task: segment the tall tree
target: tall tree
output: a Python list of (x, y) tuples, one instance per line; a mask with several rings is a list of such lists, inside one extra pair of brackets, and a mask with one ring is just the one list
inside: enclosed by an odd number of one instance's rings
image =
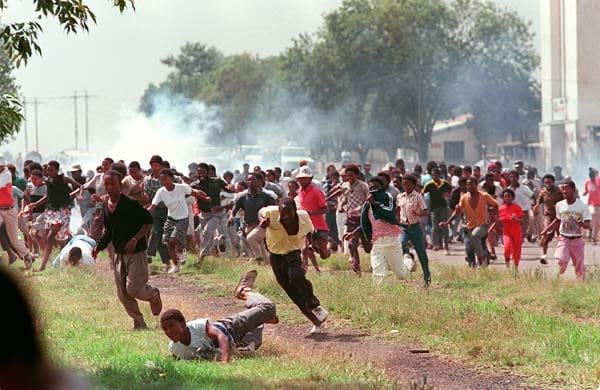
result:
[(515, 12), (502, 9), (491, 3), (478, 0), (457, 0), (454, 7), (457, 20), (464, 20), (469, 28), (460, 29), (456, 35), (464, 50), (463, 62), (457, 73), (457, 87), (451, 92), (456, 105), (465, 106), (474, 116), (472, 124), (482, 143), (493, 143), (503, 139), (509, 133), (516, 139), (522, 138), (527, 129), (536, 128), (539, 121), (540, 94), (538, 84), (534, 77), (534, 73), (539, 64), (529, 24), (520, 18)]
[(208, 47), (200, 43), (188, 43), (180, 48), (180, 53), (175, 56), (171, 55), (161, 59), (161, 62), (169, 67), (170, 71), (166, 80), (162, 82), (158, 85), (150, 84), (145, 91), (141, 99), (139, 109), (147, 115), (151, 115), (155, 111), (154, 102), (154, 98), (161, 93), (166, 93), (172, 95), (180, 95), (190, 99), (198, 99), (206, 96), (214, 83), (212, 76), (213, 72), (225, 61), (224, 55), (214, 47)]

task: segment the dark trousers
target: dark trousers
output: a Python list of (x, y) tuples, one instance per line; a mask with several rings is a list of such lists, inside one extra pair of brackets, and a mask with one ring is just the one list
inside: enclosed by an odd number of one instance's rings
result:
[[(349, 260), (353, 271), (360, 272), (360, 259), (358, 250), (359, 246), (359, 242), (362, 245), (365, 252), (370, 253), (372, 246), (371, 241), (367, 240), (361, 230), (353, 239), (348, 242), (348, 248), (350, 256)], [(360, 217), (348, 217), (346, 224), (346, 232), (351, 232), (360, 226)]]
[[(469, 229), (465, 227), (463, 230), (463, 237), (464, 237), (463, 241), (466, 253), (466, 257), (465, 259), (469, 264), (470, 267), (474, 267), (476, 263), (476, 255), (472, 245), (471, 236), (469, 233)], [(487, 236), (481, 238), (483, 249), (485, 254), (489, 259), (489, 251), (487, 247), (486, 240)]]
[(433, 244), (439, 248), (448, 246), (449, 241), (449, 230), (447, 226), (441, 227), (440, 228), (439, 223), (448, 219), (449, 215), (449, 210), (446, 206), (445, 208), (438, 208), (431, 210), (432, 234)]
[(329, 209), (325, 216), (325, 218), (327, 225), (329, 229), (329, 240), (336, 245), (340, 245), (339, 239), (339, 235), (337, 227), (336, 216), (336, 210), (334, 209)]
[(313, 293), (313, 288), (311, 282), (306, 278), (304, 269), (302, 267), (302, 263), (300, 250), (296, 250), (284, 255), (271, 253), (270, 255), (271, 265), (277, 281), (291, 299), (298, 307), (301, 311), (313, 324), (318, 325), (322, 324), (311, 311), (321, 304), (318, 299)]
[(403, 253), (409, 253), (409, 249), (408, 244), (411, 241), (416, 252), (423, 271), (424, 280), (427, 282), (431, 281), (431, 277), (428, 262), (428, 258), (425, 245), (425, 241), (420, 223), (409, 225), (401, 225), (403, 231), (402, 238), (402, 245)]
[(276, 307), (274, 303), (260, 294), (253, 292), (246, 302), (246, 310), (243, 311), (233, 316), (219, 320), (218, 322), (224, 325), (231, 334), (237, 346), (243, 346), (247, 345), (251, 342), (255, 342), (255, 350), (262, 344), (262, 332), (264, 328), (263, 324), (276, 316)]
[(147, 252), (147, 256), (154, 256), (158, 252), (160, 256), (161, 260), (165, 264), (169, 262), (169, 257), (167, 245), (163, 243), (162, 238), (164, 230), (164, 225), (167, 219), (168, 209), (165, 207), (156, 207), (151, 214), (153, 218), (153, 227)]

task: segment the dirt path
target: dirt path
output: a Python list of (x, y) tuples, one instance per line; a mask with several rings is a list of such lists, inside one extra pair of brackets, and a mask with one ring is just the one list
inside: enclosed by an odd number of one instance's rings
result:
[[(334, 327), (319, 335), (308, 336), (308, 326), (294, 325), (283, 323), (276, 325), (267, 325), (265, 331), (265, 339), (287, 346), (287, 350), (304, 355), (308, 354), (318, 356), (325, 353), (335, 352), (360, 362), (369, 362), (378, 368), (384, 369), (387, 375), (403, 387), (410, 383), (423, 384), (423, 378), (427, 377), (427, 383), (436, 389), (516, 389), (535, 388), (525, 385), (527, 378), (497, 371), (493, 372), (456, 362), (433, 353), (412, 353), (410, 346), (373, 339), (372, 335), (360, 330)], [(180, 276), (159, 274), (151, 276), (150, 283), (160, 289), (165, 308), (176, 307), (182, 310), (187, 317), (209, 317), (214, 320), (241, 311), (242, 303), (232, 297), (211, 296), (211, 288), (206, 289), (198, 286)], [(111, 277), (107, 266), (99, 266), (106, 276)]]

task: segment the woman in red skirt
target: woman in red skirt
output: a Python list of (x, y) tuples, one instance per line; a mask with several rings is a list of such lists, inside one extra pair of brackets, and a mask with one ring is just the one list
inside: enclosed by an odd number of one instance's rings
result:
[[(510, 268), (510, 260), (512, 258), (515, 269), (517, 269), (521, 258), (522, 240), (521, 220), (526, 216), (520, 206), (513, 202), (515, 195), (514, 191), (510, 189), (505, 189), (502, 193), (503, 204), (498, 207), (499, 219), (503, 226), (503, 241), (506, 266)], [(495, 222), (488, 230), (495, 230)]]

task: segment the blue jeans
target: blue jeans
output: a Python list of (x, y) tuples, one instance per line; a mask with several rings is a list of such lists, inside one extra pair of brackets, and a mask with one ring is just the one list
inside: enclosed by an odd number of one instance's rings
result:
[(403, 253), (409, 253), (408, 241), (412, 242), (422, 268), (425, 282), (431, 282), (431, 277), (428, 262), (428, 258), (425, 245), (425, 241), (420, 223), (409, 225), (401, 225), (403, 232), (401, 239)]

